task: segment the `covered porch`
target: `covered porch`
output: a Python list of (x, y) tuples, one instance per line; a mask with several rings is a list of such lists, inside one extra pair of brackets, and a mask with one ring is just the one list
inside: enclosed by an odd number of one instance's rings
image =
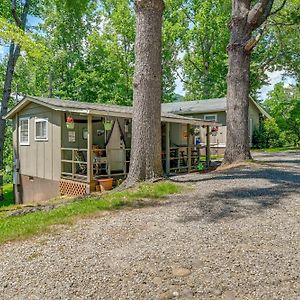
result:
[[(61, 194), (83, 194), (92, 192), (96, 190), (97, 181), (103, 178), (112, 178), (115, 180), (125, 178), (129, 170), (131, 146), (131, 125), (132, 123), (130, 111), (98, 112), (89, 113), (67, 112), (62, 112), (61, 141)], [(209, 168), (210, 162), (210, 139), (212, 132), (219, 124), (197, 119), (183, 117), (171, 114), (162, 115), (161, 124), (162, 134), (161, 138), (162, 146), (162, 161), (164, 172), (167, 176), (178, 173), (190, 172), (198, 169), (201, 165)], [(205, 140), (200, 140), (200, 136), (205, 136)]]

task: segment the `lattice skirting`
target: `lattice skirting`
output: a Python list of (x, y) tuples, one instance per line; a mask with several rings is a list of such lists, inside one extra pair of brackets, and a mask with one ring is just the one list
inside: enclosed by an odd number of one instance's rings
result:
[(78, 196), (85, 195), (90, 193), (90, 188), (89, 184), (85, 184), (85, 183), (67, 180), (63, 180), (63, 178), (60, 182), (60, 193), (63, 197), (63, 195), (72, 196)]

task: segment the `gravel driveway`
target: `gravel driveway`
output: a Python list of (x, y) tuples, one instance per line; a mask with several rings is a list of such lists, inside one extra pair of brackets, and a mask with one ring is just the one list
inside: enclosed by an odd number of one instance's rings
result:
[[(57, 232), (27, 241), (11, 243), (0, 246), (0, 299), (178, 299), (300, 299), (300, 169), (285, 162), (281, 167), (255, 166), (236, 169), (230, 171), (205, 175), (190, 175), (176, 178), (181, 181), (190, 180), (194, 189), (182, 195), (174, 196), (160, 205), (106, 214), (97, 218), (78, 221), (73, 227), (57, 227)], [(285, 155), (285, 160), (293, 160), (292, 156)]]

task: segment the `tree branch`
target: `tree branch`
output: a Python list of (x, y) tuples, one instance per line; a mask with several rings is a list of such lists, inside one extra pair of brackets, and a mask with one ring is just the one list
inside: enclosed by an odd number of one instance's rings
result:
[(283, 0), (283, 1), (280, 7), (278, 8), (274, 11), (270, 13), (270, 16), (275, 14), (279, 12), (279, 11), (283, 9), (287, 1), (288, 0)]
[(249, 12), (247, 20), (247, 23), (254, 29), (258, 28), (261, 24), (265, 22), (265, 21), (268, 17), (270, 15), (274, 0), (259, 0), (261, 1), (257, 2)]
[(266, 24), (264, 24), (264, 26), (260, 29), (258, 34), (254, 37), (253, 37), (249, 40), (247, 42), (244, 48), (246, 52), (249, 52), (253, 50), (256, 45), (257, 45), (261, 38), (266, 27)]
[(17, 26), (20, 27), (21, 25), (21, 21), (17, 14), (16, 4), (16, 0), (12, 0), (11, 7), (12, 5), (11, 10), (12, 14), (14, 19)]
[(26, 23), (30, 5), (31, 4), (31, 0), (26, 0), (24, 5), (23, 10), (21, 17), (21, 24), (20, 28), (23, 30), (25, 30)]

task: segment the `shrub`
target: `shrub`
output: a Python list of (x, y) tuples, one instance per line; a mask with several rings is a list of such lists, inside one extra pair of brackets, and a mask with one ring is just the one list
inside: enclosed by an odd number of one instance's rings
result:
[(262, 121), (258, 129), (256, 127), (253, 133), (253, 139), (252, 143), (254, 148), (260, 149), (264, 148), (281, 147), (285, 145), (286, 143), (285, 134), (281, 131), (276, 122), (274, 119), (269, 119)]

